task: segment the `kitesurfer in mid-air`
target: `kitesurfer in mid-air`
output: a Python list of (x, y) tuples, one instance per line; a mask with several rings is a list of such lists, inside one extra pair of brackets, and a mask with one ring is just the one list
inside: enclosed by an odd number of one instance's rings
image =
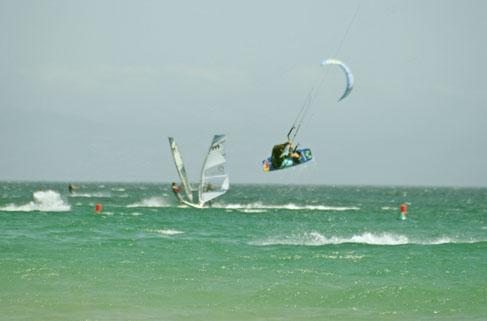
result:
[[(299, 153), (295, 152), (295, 148), (293, 148), (291, 138), (287, 142), (273, 146), (272, 152), (271, 161), (273, 168), (279, 168), (283, 165), (287, 165), (288, 162), (294, 163), (299, 162), (300, 157)], [(287, 153), (286, 151), (287, 148)]]

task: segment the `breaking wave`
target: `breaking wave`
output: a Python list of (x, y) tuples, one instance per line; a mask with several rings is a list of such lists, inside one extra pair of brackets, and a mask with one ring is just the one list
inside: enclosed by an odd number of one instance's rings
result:
[(160, 234), (166, 236), (171, 236), (185, 233), (183, 232), (178, 230), (168, 229), (155, 229), (151, 230), (148, 230), (148, 232), (151, 232)]
[(264, 209), (249, 208), (245, 208), (243, 209), (238, 209), (238, 211), (240, 211), (244, 213), (264, 213), (268, 211)]
[(111, 196), (112, 195), (108, 192), (103, 192), (85, 193), (74, 192), (70, 194), (70, 197), (77, 198), (110, 198)]
[(282, 237), (273, 237), (260, 241), (251, 242), (251, 245), (263, 246), (280, 245), (320, 246), (324, 245), (351, 244), (383, 245), (392, 246), (412, 244), (419, 245), (434, 245), (454, 243), (475, 243), (475, 241), (460, 241), (452, 239), (448, 237), (442, 237), (435, 239), (422, 241), (420, 240), (414, 240), (404, 235), (387, 233), (377, 234), (367, 232), (361, 234), (348, 237), (341, 237), (335, 236), (327, 237), (317, 232), (311, 232), (298, 235), (294, 235)]
[(150, 197), (152, 198), (147, 198), (142, 200), (142, 201), (127, 205), (127, 208), (150, 207), (153, 208), (166, 207), (172, 206), (166, 202), (167, 201), (160, 197)]
[(271, 209), (298, 210), (304, 210), (327, 211), (341, 211), (360, 210), (360, 208), (353, 206), (348, 207), (340, 206), (311, 205), (299, 205), (292, 203), (281, 205), (276, 205), (264, 204), (260, 202), (254, 202), (256, 203), (244, 204), (214, 204), (213, 207), (216, 208), (232, 209), (239, 210), (267, 210)]
[(1, 211), (8, 211), (29, 212), (33, 211), (50, 212), (66, 212), (71, 210), (71, 206), (63, 200), (58, 192), (50, 190), (45, 191), (38, 191), (33, 193), (33, 201), (23, 205), (10, 204), (0, 208)]

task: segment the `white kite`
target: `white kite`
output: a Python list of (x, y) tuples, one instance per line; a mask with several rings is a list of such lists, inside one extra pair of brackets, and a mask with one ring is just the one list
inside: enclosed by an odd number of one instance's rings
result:
[(322, 62), (322, 66), (324, 67), (328, 65), (338, 65), (344, 72), (346, 76), (346, 87), (344, 92), (338, 101), (340, 101), (346, 97), (350, 94), (353, 88), (353, 84), (354, 80), (353, 75), (350, 69), (342, 62), (338, 60), (334, 59), (327, 59)]

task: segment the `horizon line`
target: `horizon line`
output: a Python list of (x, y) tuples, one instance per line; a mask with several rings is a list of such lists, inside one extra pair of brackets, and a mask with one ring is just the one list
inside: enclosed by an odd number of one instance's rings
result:
[[(458, 185), (448, 184), (440, 185), (418, 184), (364, 184), (334, 183), (310, 183), (306, 184), (298, 183), (268, 183), (246, 182), (235, 182), (230, 185), (252, 185), (275, 186), (305, 186), (350, 187), (366, 187), (389, 188), (487, 188), (487, 185)], [(97, 180), (90, 181), (78, 180), (69, 181), (63, 180), (6, 180), (0, 179), (0, 183), (37, 183), (60, 184), (101, 184), (99, 183), (108, 184), (149, 184), (153, 185), (157, 184), (164, 185), (171, 185), (172, 181), (162, 182), (164, 181), (135, 181), (113, 180), (105, 180), (107, 181)]]

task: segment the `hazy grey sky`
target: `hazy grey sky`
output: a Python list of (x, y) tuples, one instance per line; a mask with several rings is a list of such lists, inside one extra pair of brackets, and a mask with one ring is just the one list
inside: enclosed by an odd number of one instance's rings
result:
[[(0, 1), (0, 180), (127, 181), (167, 182), (177, 178), (166, 137), (174, 136), (180, 147), (191, 180), (198, 181), (202, 162), (213, 134), (223, 133), (228, 135), (227, 150), (231, 179), (235, 183), (370, 184), (487, 186), (487, 102), (484, 76), (487, 71), (486, 19), (487, 1), (379, 1), (63, 1)], [(355, 88), (351, 95), (340, 103), (335, 103), (344, 86), (343, 74), (332, 69), (312, 106), (298, 142), (313, 149), (315, 161), (308, 166), (269, 174), (262, 173), (261, 161), (269, 154), (273, 144), (282, 142), (308, 92), (323, 72), (319, 62), (334, 55), (359, 4), (359, 13), (336, 57), (346, 62), (355, 74)]]

